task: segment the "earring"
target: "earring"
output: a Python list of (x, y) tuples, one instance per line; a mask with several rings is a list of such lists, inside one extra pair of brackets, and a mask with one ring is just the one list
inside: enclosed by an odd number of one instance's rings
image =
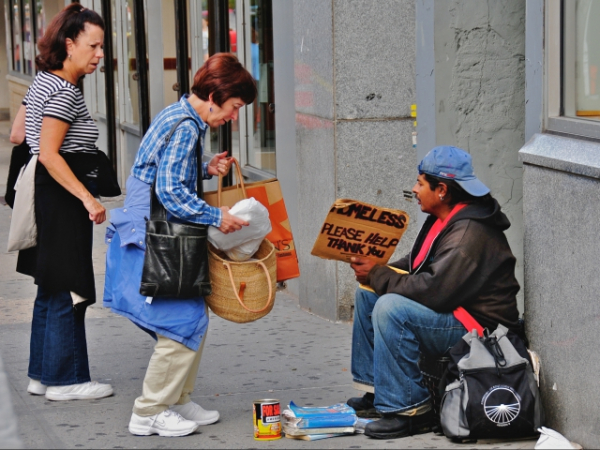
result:
[(70, 53), (68, 56), (69, 61), (70, 60), (72, 59), (72, 55)]
[(440, 201), (444, 201), (444, 197), (441, 195), (439, 195), (439, 197)]
[(212, 106), (211, 108), (210, 106), (209, 110), (212, 114), (213, 111)]

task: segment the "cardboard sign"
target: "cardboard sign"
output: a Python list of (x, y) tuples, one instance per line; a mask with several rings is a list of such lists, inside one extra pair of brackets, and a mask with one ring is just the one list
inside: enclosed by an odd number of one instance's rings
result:
[(351, 257), (356, 256), (365, 257), (373, 260), (378, 264), (386, 264), (393, 253), (409, 223), (409, 215), (403, 211), (379, 207), (355, 200), (347, 199), (338, 199), (332, 206), (321, 228), (311, 254), (322, 258), (338, 260), (349, 262)]

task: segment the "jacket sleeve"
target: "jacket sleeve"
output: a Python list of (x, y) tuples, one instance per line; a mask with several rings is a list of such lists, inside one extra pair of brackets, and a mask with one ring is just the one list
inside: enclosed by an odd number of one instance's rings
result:
[(409, 254), (407, 254), (407, 255), (399, 260), (393, 262), (388, 264), (388, 266), (391, 266), (408, 272), (410, 271), (409, 260)]
[(160, 201), (172, 215), (187, 222), (209, 225), (216, 227), (221, 225), (222, 214), (219, 208), (208, 205), (203, 199), (198, 197), (196, 191), (196, 178), (205, 174), (197, 174), (196, 143), (199, 138), (196, 131), (191, 124), (183, 123), (174, 133), (161, 158), (157, 171), (156, 193)]
[(481, 276), (481, 272), (478, 268), (478, 261), (473, 258), (468, 248), (463, 245), (465, 230), (464, 225), (460, 229), (446, 234), (438, 244), (433, 260), (425, 269), (414, 274), (399, 274), (386, 266), (376, 266), (369, 273), (367, 282), (379, 296), (388, 293), (395, 293), (411, 299), (437, 312), (450, 312), (473, 297), (481, 288), (485, 280)]

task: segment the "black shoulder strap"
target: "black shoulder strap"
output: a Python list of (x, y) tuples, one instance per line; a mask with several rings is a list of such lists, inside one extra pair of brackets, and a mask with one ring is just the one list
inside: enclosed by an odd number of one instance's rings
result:
[[(169, 143), (172, 136), (177, 128), (183, 121), (190, 120), (198, 127), (198, 139), (196, 143), (197, 169), (197, 197), (203, 198), (202, 168), (201, 153), (201, 142), (200, 130), (196, 121), (190, 116), (184, 116), (175, 122), (165, 137), (164, 141), (165, 143), (165, 148)], [(155, 178), (151, 188), (151, 194), (150, 215), (152, 220), (166, 220), (166, 211), (163, 205), (159, 201), (155, 193), (156, 185), (156, 180), (158, 176), (158, 167), (157, 169)]]

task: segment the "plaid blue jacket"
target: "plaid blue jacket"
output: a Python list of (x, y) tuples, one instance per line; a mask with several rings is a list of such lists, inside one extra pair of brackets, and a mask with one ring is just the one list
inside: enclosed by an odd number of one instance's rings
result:
[[(204, 122), (190, 104), (187, 93), (176, 103), (169, 106), (159, 113), (152, 122), (141, 143), (131, 171), (131, 176), (151, 185), (157, 176), (156, 195), (167, 211), (174, 217), (183, 221), (219, 227), (221, 223), (221, 210), (206, 203), (196, 195), (197, 164), (196, 151), (196, 143), (199, 139), (203, 140), (208, 125)], [(173, 125), (181, 118), (190, 115), (195, 121), (187, 120), (179, 124), (167, 146), (164, 139)], [(202, 163), (202, 179), (213, 178), (207, 173), (208, 163)]]

